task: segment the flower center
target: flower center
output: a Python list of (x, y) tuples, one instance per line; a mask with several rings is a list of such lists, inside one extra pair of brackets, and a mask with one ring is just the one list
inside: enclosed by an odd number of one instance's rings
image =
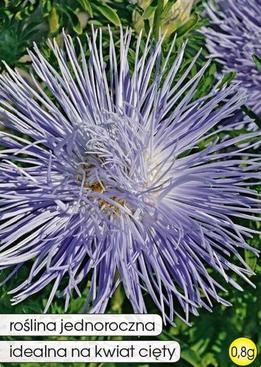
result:
[(91, 164), (85, 164), (77, 173), (76, 177), (77, 181), (82, 182), (85, 189), (87, 197), (92, 199), (91, 200), (98, 205), (96, 206), (102, 211), (106, 211), (110, 214), (118, 214), (122, 210), (132, 213), (135, 213), (126, 202), (126, 201), (120, 198), (115, 195), (115, 188), (111, 189), (106, 183), (98, 180), (97, 173), (95, 176), (94, 172), (98, 173), (95, 165)]

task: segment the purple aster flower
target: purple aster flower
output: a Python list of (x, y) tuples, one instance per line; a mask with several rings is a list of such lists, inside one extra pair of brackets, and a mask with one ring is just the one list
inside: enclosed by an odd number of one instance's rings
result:
[[(260, 220), (260, 200), (254, 188), (254, 179), (260, 179), (260, 156), (246, 153), (246, 148), (236, 147), (241, 141), (259, 136), (255, 133), (221, 142), (214, 140), (202, 150), (198, 146), (216, 134), (213, 127), (223, 119), (233, 114), (245, 100), (245, 96), (236, 92), (236, 86), (220, 89), (215, 86), (207, 96), (198, 100), (192, 99), (208, 63), (194, 77), (188, 78), (199, 54), (179, 79), (175, 78), (182, 63), (185, 44), (170, 69), (168, 65), (174, 42), (166, 59), (161, 54), (162, 38), (155, 44), (148, 38), (145, 47), (141, 48), (141, 35), (137, 41), (134, 64), (129, 62), (131, 31), (121, 32), (119, 54), (110, 33), (109, 62), (104, 62), (101, 31), (94, 31), (87, 43), (90, 56), (86, 57), (81, 42), (78, 58), (70, 36), (64, 36), (65, 50), (61, 51), (55, 42), (49, 43), (57, 61), (57, 70), (43, 57), (36, 46), (30, 54), (34, 71), (37, 75), (33, 89), (17, 72), (10, 70), (0, 78), (0, 110), (5, 130), (0, 132), (1, 182), (0, 263), (1, 269), (13, 267), (8, 279), (24, 264), (32, 264), (28, 278), (13, 290), (13, 304), (20, 302), (50, 284), (54, 284), (45, 310), (47, 310), (59, 288), (66, 299), (66, 308), (74, 289), (80, 295), (79, 284), (88, 280), (91, 284), (87, 301), (91, 312), (105, 312), (108, 301), (120, 282), (136, 313), (147, 312), (144, 295), (148, 293), (168, 322), (177, 314), (188, 320), (189, 313), (197, 314), (199, 307), (212, 308), (211, 298), (226, 305), (230, 304), (217, 293), (224, 288), (215, 279), (215, 273), (221, 274), (229, 284), (241, 289), (231, 276), (231, 270), (250, 283), (248, 275), (253, 273), (241, 257), (241, 250), (248, 249), (258, 253), (245, 242), (255, 231), (237, 223), (236, 218)], [(59, 287), (62, 279), (67, 284), (63, 290)], [(209, 274), (208, 267), (216, 271)]]
[(253, 60), (253, 55), (261, 56), (261, 0), (217, 0), (217, 6), (210, 0), (206, 6), (207, 12), (212, 22), (210, 27), (205, 27), (203, 30), (207, 37), (207, 46), (212, 56), (216, 58), (224, 67), (224, 71), (237, 71), (236, 80), (243, 82), (241, 86), (247, 89), (249, 96), (247, 104), (260, 118), (261, 114), (261, 101), (260, 97), (261, 83), (261, 74)]

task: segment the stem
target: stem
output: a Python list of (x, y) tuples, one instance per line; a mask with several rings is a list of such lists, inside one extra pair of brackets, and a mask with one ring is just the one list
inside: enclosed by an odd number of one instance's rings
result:
[(157, 39), (159, 38), (159, 32), (161, 24), (161, 15), (163, 11), (164, 7), (164, 0), (158, 0), (158, 5), (155, 12), (154, 16), (153, 25), (153, 34), (156, 40)]

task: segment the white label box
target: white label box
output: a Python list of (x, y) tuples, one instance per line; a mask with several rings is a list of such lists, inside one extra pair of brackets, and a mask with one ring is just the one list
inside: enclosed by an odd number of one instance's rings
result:
[(92, 362), (102, 362), (155, 363), (170, 363), (177, 362), (180, 357), (180, 347), (178, 343), (174, 341), (0, 341), (0, 362), (4, 363), (9, 362), (17, 363), (30, 362), (83, 362), (87, 363)]
[(64, 336), (68, 335), (75, 336), (90, 336), (95, 335), (104, 336), (122, 336), (133, 335), (144, 336), (149, 335), (153, 336), (158, 335), (162, 332), (162, 320), (161, 316), (154, 314), (93, 314), (35, 314), (0, 314), (0, 336)]

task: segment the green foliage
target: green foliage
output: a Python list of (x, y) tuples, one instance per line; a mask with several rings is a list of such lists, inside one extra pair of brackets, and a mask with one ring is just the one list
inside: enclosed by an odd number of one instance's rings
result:
[(47, 0), (42, 0), (41, 5), (42, 12), (44, 17), (48, 17), (49, 22), (50, 26), (50, 33), (53, 34), (59, 33), (65, 24), (67, 29), (69, 23), (69, 30), (70, 28), (77, 34), (81, 34), (84, 28), (82, 24), (79, 16), (81, 12), (85, 12), (87, 22), (92, 23), (92, 20), (101, 18), (101, 25), (108, 23), (117, 26), (121, 26), (121, 21), (115, 9), (111, 5), (101, 1), (97, 0), (87, 1), (89, 0), (84, 0), (70, 1), (66, 0), (62, 1), (54, 0), (55, 1)]
[(232, 71), (230, 72), (229, 72), (225, 74), (224, 75), (221, 80), (219, 84), (220, 89), (221, 88), (225, 85), (230, 85), (231, 83), (234, 79), (236, 75), (236, 72)]
[[(38, 21), (32, 18), (30, 22), (27, 19), (31, 17), (35, 10), (35, 5), (30, 3), (23, 8), (19, 7), (20, 3), (19, 1), (15, 2), (6, 2), (0, 4), (0, 52), (1, 60), (5, 61), (11, 66), (20, 66), (19, 60), (27, 53), (25, 48), (31, 45), (33, 37), (37, 40), (39, 33), (37, 29)], [(2, 63), (0, 65), (0, 71), (3, 67)]]
[[(132, 10), (125, 6), (124, 1), (118, 0), (109, 2), (101, 0), (9, 0), (0, 2), (0, 51), (1, 59), (5, 61), (11, 66), (17, 66), (26, 68), (26, 64), (20, 59), (27, 54), (26, 47), (32, 47), (33, 42), (36, 42), (40, 48), (44, 47), (47, 37), (57, 37), (59, 40), (59, 35), (64, 28), (66, 33), (70, 33), (74, 36), (80, 35), (84, 32), (90, 32), (92, 25), (106, 28), (109, 24), (112, 28), (122, 26), (128, 26), (131, 22)], [(1, 64), (0, 69), (4, 67)]]
[(259, 71), (261, 71), (261, 57), (260, 57), (256, 55), (252, 55), (253, 60), (255, 63)]
[[(174, 0), (165, 1), (163, 0), (151, 0), (146, 7), (142, 7), (137, 4), (131, 7), (135, 14), (135, 10), (140, 16), (144, 23), (144, 27), (147, 34), (148, 34), (152, 28), (152, 33), (155, 39), (158, 38), (160, 33), (166, 33), (166, 41), (174, 34), (176, 34), (178, 38), (184, 36), (190, 32), (202, 26), (203, 22), (200, 18), (199, 14), (201, 9), (200, 3), (198, 3), (197, 7), (191, 15), (187, 14), (185, 16), (185, 10), (186, 8), (178, 10), (178, 7), (182, 7), (182, 1)], [(177, 8), (175, 11), (175, 19), (171, 10), (171, 9), (176, 6)], [(141, 5), (143, 3), (147, 4), (147, 1), (143, 0), (140, 0)], [(140, 31), (140, 25), (137, 30)], [(143, 24), (141, 21), (141, 25)]]
[(246, 115), (247, 115), (254, 120), (258, 127), (261, 128), (261, 119), (250, 109), (246, 106), (242, 106), (241, 108)]

